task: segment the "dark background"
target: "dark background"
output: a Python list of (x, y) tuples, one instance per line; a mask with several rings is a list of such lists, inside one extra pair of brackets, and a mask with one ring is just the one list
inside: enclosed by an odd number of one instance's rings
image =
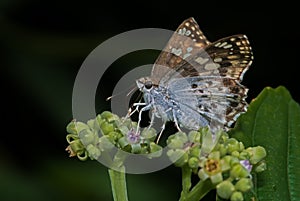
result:
[[(0, 171), (0, 200), (98, 200), (108, 201), (112, 199), (107, 169), (95, 161), (81, 162), (74, 158), (70, 159), (64, 150), (67, 145), (65, 127), (72, 119), (72, 88), (77, 72), (87, 55), (102, 42), (117, 34), (137, 28), (161, 28), (175, 30), (180, 23), (187, 18), (193, 16), (210, 41), (234, 34), (242, 33), (247, 35), (253, 48), (255, 59), (253, 64), (245, 76), (243, 83), (250, 88), (248, 100), (254, 99), (265, 86), (275, 87), (282, 85), (288, 88), (296, 101), (300, 102), (298, 69), (299, 65), (299, 24), (295, 7), (287, 2), (283, 4), (263, 6), (250, 1), (242, 3), (230, 2), (225, 3), (196, 1), (162, 2), (139, 1), (138, 3), (118, 2), (68, 1), (58, 2), (47, 0), (37, 1), (1, 0), (0, 5), (0, 44), (1, 58), (0, 62), (1, 110)], [(180, 170), (172, 166), (158, 172), (142, 175), (128, 175), (129, 201), (146, 200), (177, 200), (180, 192)], [(111, 94), (115, 80), (111, 76), (126, 72), (122, 69), (154, 62), (159, 52), (155, 51), (146, 51), (126, 55), (113, 65), (101, 82), (97, 108), (98, 113), (109, 108), (109, 104), (103, 100)]]

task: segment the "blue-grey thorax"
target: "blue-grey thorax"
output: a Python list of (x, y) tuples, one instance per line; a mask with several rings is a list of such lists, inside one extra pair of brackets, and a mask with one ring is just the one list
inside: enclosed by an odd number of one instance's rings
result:
[(144, 99), (147, 104), (152, 106), (151, 109), (154, 114), (159, 118), (162, 118), (164, 122), (165, 121), (174, 121), (174, 117), (175, 113), (180, 111), (180, 109), (178, 105), (174, 99), (173, 100), (174, 95), (167, 88), (160, 86), (157, 87), (153, 87), (150, 91), (144, 90)]
[(147, 84), (152, 83), (151, 78), (142, 78), (137, 81), (138, 88), (144, 93), (144, 99), (146, 103), (145, 110), (150, 110), (155, 116), (162, 119), (164, 123), (171, 121), (175, 122), (176, 126), (184, 127), (184, 128), (197, 130), (201, 127), (209, 125), (209, 120), (200, 114), (199, 109), (199, 101), (197, 97), (191, 92), (187, 89), (190, 84), (186, 79), (179, 79), (173, 82), (169, 82), (168, 85), (154, 85), (147, 86)]

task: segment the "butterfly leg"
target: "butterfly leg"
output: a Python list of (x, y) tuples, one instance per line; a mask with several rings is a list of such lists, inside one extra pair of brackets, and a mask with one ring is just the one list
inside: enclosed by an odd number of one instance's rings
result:
[(139, 111), (139, 106), (143, 106), (148, 104), (145, 103), (134, 103), (133, 106), (134, 107), (136, 108), (133, 110), (132, 111), (130, 107), (128, 111), (128, 112), (125, 118), (126, 119), (130, 117), (131, 115), (138, 111)]
[(178, 121), (175, 114), (174, 109), (173, 111), (173, 117), (175, 125), (178, 131), (182, 132), (182, 131), (179, 126)]
[(150, 104), (147, 105), (140, 110), (139, 113), (139, 117), (137, 125), (137, 134), (139, 131), (140, 124), (142, 117), (142, 113), (143, 111), (147, 111), (147, 110), (151, 109), (152, 105)]
[(157, 145), (161, 137), (163, 132), (165, 129), (166, 122), (164, 122), (161, 130), (156, 140), (156, 143)]
[(138, 108), (140, 106), (148, 105), (146, 104), (148, 103), (144, 103), (138, 102), (140, 103), (134, 103), (133, 106)]
[(152, 126), (153, 126), (155, 117), (155, 113), (153, 112), (152, 111), (150, 123), (148, 127), (149, 130)]

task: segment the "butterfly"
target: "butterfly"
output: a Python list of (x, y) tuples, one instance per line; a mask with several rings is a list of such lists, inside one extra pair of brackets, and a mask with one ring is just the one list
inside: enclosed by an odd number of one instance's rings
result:
[(150, 126), (153, 124), (155, 117), (162, 119), (163, 123), (161, 134), (164, 129), (167, 121), (173, 121), (179, 131), (182, 127), (192, 130), (197, 130), (201, 127), (208, 126), (213, 132), (222, 129), (228, 129), (236, 121), (237, 117), (247, 109), (247, 103), (245, 99), (247, 95), (248, 89), (241, 84), (244, 73), (247, 71), (253, 60), (253, 56), (250, 44), (245, 35), (235, 35), (223, 38), (214, 42), (210, 42), (201, 31), (196, 21), (192, 17), (183, 21), (172, 36), (163, 50), (155, 62), (150, 76), (141, 78), (136, 81), (138, 88), (143, 94), (145, 102), (135, 104), (136, 107), (143, 106), (139, 111), (139, 117), (138, 126), (142, 118), (141, 113), (148, 110), (152, 112)]

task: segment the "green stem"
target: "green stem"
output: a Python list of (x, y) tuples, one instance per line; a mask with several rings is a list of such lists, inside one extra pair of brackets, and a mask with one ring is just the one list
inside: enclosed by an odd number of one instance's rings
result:
[(211, 183), (210, 179), (205, 179), (207, 180), (202, 181), (204, 180), (199, 181), (192, 189), (189, 193), (186, 200), (189, 201), (198, 201), (202, 199), (208, 192), (215, 188), (215, 186)]
[(191, 187), (191, 176), (192, 172), (191, 168), (190, 168), (186, 165), (181, 168), (182, 172), (182, 190), (181, 195), (179, 201), (185, 201)]
[(110, 169), (108, 170), (110, 178), (112, 190), (113, 196), (114, 201), (128, 201), (127, 192), (126, 182), (125, 173), (125, 167), (123, 166), (120, 168), (121, 172)]

